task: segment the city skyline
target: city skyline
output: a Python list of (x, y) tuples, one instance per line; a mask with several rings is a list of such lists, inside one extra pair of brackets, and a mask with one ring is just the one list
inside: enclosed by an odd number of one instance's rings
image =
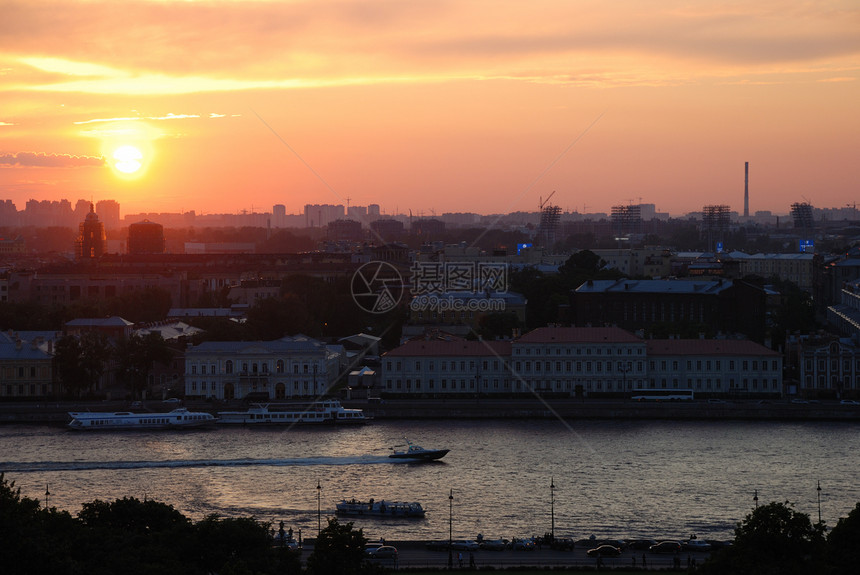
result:
[(803, 5), (781, 0), (750, 6), (721, 1), (663, 3), (659, 9), (637, 2), (545, 1), (539, 6), (492, 2), (252, 2), (12, 2), (0, 30), (0, 196), (22, 209), (27, 200), (116, 199), (127, 213), (164, 212), (233, 213), (267, 211), (281, 203), (288, 214), (301, 213), (305, 204), (381, 205), (383, 213), (532, 212), (553, 191), (553, 202), (567, 212), (608, 213), (613, 205), (648, 203), (675, 216), (701, 210), (704, 205), (723, 204), (744, 213), (744, 162), (749, 162), (749, 212), (786, 213), (792, 203), (807, 201), (817, 207), (839, 207), (855, 203), (860, 170), (854, 158), (860, 145), (857, 24), (860, 8), (845, 0)]

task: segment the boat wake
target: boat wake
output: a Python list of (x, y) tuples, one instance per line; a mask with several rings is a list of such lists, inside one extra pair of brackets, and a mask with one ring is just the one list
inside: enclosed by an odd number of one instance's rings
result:
[(14, 472), (18, 473), (64, 471), (111, 470), (140, 469), (229, 467), (258, 467), (263, 466), (284, 467), (364, 465), (389, 464), (393, 462), (386, 457), (372, 456), (355, 456), (353, 457), (323, 457), (276, 459), (253, 459), (249, 458), (235, 459), (154, 460), (150, 461), (79, 461), (57, 462), (0, 462), (0, 470), (6, 473)]

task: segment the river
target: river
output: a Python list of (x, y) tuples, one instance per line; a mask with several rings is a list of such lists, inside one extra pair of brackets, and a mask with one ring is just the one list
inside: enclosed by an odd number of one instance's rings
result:
[[(219, 428), (204, 431), (75, 433), (51, 426), (0, 426), (0, 470), (28, 497), (44, 500), (47, 486), (50, 505), (77, 514), (83, 502), (131, 497), (150, 498), (170, 504), (194, 520), (213, 514), (280, 522), (311, 536), (334, 512), (336, 502), (346, 498), (419, 501), (427, 511), (425, 519), (354, 520), (370, 539), (415, 540), (448, 539), (449, 521), (455, 538), (531, 536), (552, 530), (564, 537), (675, 538), (696, 534), (700, 538), (731, 539), (735, 525), (758, 504), (787, 501), (816, 521), (819, 513), (830, 528), (860, 501), (859, 423), (697, 422), (655, 421), (378, 421), (356, 428), (243, 429)], [(388, 458), (389, 448), (406, 438), (426, 447), (452, 449), (440, 462), (421, 464), (399, 462)]]

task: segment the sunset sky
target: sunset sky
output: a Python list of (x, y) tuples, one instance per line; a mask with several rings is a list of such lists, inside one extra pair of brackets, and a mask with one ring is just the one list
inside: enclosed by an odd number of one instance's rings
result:
[(860, 4), (855, 0), (682, 0), (489, 0), (87, 1), (3, 0), (0, 22), (0, 200), (10, 199), (22, 210), (27, 200), (116, 199), (125, 213), (196, 210), (199, 214), (271, 210), (273, 204), (286, 204), (287, 213), (300, 213), (305, 203), (380, 204), (385, 212), (415, 213), (532, 211), (555, 189), (554, 201), (566, 211), (607, 211), (616, 204), (654, 203), (659, 211), (681, 214), (719, 203), (743, 212), (744, 161), (750, 162), (750, 209), (787, 213), (792, 202), (808, 200), (816, 207), (841, 207), (860, 199)]

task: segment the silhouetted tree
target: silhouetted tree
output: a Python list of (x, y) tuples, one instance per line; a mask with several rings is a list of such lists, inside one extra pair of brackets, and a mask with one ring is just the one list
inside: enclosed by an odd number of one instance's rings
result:
[(860, 504), (859, 502), (847, 517), (839, 519), (836, 525), (831, 531), (827, 539), (827, 555), (828, 573), (835, 575), (852, 575), (857, 572), (860, 561)]
[(376, 570), (366, 559), (364, 550), (367, 542), (362, 529), (354, 529), (352, 521), (341, 525), (335, 517), (328, 519), (328, 526), (321, 530), (313, 551), (307, 559), (307, 572), (311, 575), (352, 575), (371, 573)]
[(794, 510), (790, 503), (772, 503), (755, 508), (735, 529), (735, 540), (731, 546), (717, 550), (702, 566), (701, 572), (707, 575), (796, 575), (811, 575), (822, 572), (825, 546), (824, 525), (820, 524), (813, 525), (808, 515)]
[(128, 337), (118, 341), (114, 352), (118, 365), (118, 376), (131, 391), (132, 397), (137, 398), (142, 390), (146, 388), (150, 373), (156, 363), (166, 364), (173, 358), (173, 353), (161, 336), (159, 332), (151, 332), (143, 336), (132, 334)]

